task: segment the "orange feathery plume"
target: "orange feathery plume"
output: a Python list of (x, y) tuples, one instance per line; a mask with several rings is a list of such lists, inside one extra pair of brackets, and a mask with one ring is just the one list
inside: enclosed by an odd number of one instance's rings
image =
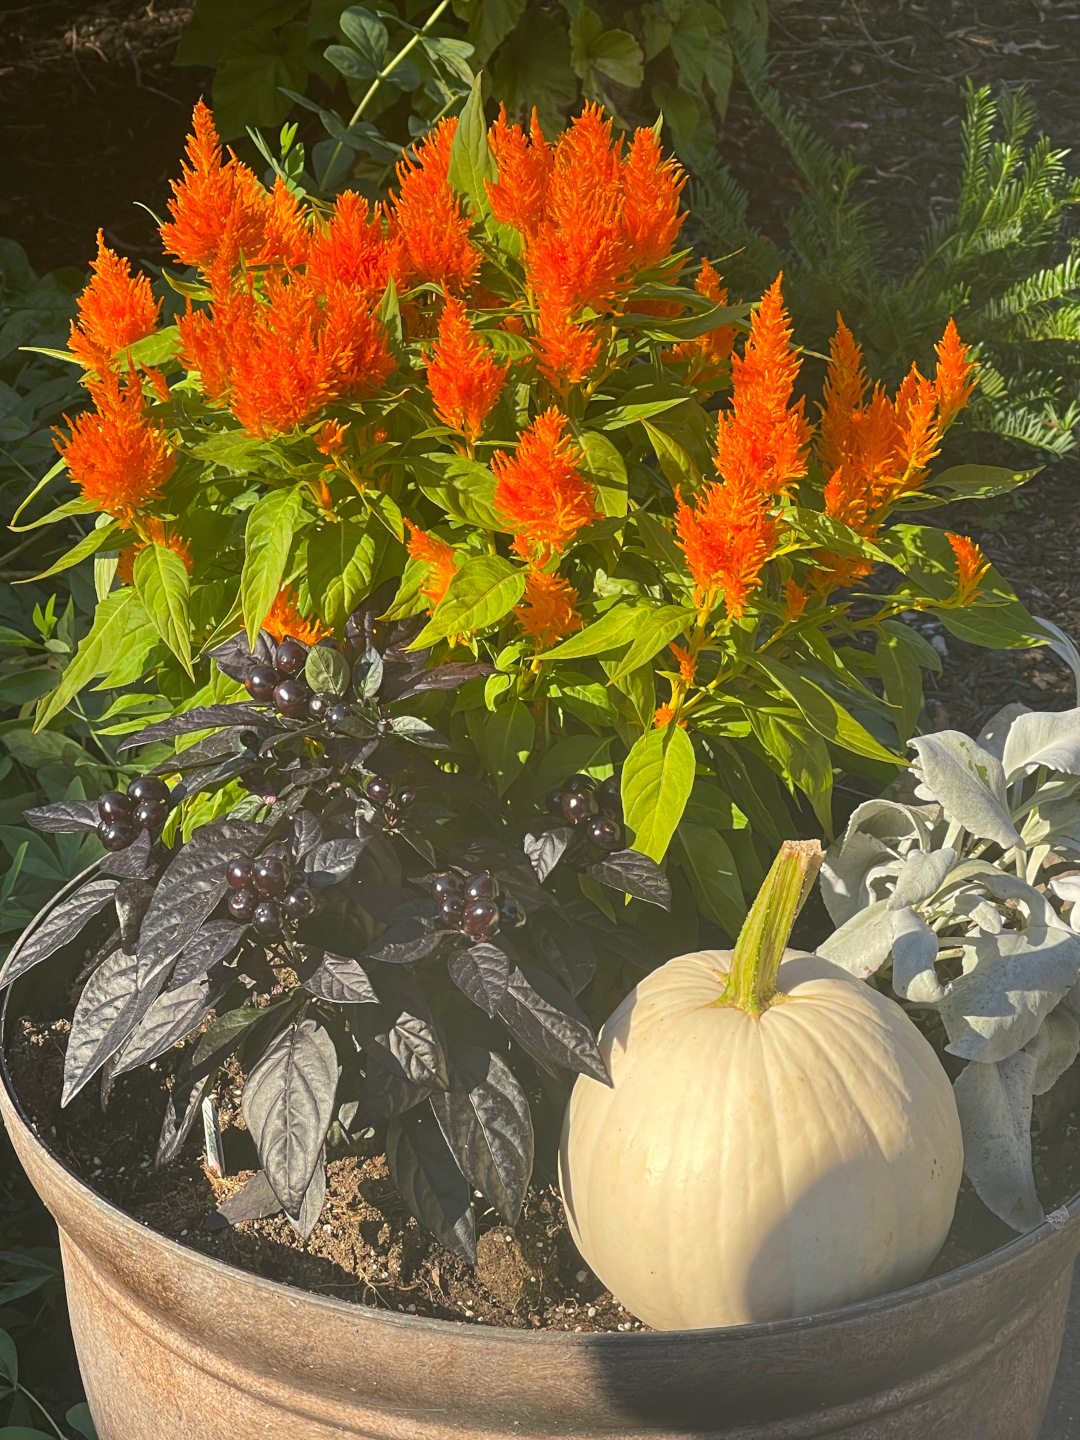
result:
[[(688, 380), (701, 392), (710, 392), (727, 371), (737, 330), (734, 325), (720, 325), (695, 339), (677, 344), (663, 357), (689, 363)], [(727, 305), (728, 292), (714, 266), (706, 258), (693, 285), (696, 291), (717, 305)]]
[(200, 101), (194, 109), (193, 132), (187, 144), (187, 159), (181, 180), (172, 184), (173, 197), (168, 206), (173, 221), (160, 226), (164, 250), (186, 264), (204, 268), (221, 255), (232, 265), (240, 255), (256, 255), (263, 245), (267, 194), (252, 171), (233, 157), (223, 163), (220, 144), (210, 110)]
[(974, 372), (976, 368), (975, 362), (967, 359), (971, 348), (961, 341), (954, 320), (950, 317), (941, 341), (936, 345), (937, 365), (934, 386), (938, 404), (938, 422), (942, 431), (949, 425), (954, 417), (966, 404), (975, 386)]
[(289, 587), (284, 586), (279, 591), (270, 610), (260, 626), (280, 642), (288, 636), (299, 640), (308, 645), (312, 645), (332, 632), (317, 620), (305, 617), (299, 611), (295, 594)]
[(110, 364), (117, 353), (153, 332), (159, 319), (160, 303), (153, 298), (148, 278), (144, 275), (133, 276), (128, 262), (104, 245), (103, 232), (98, 230), (98, 255), (92, 263), (93, 277), (78, 299), (78, 320), (72, 324), (69, 348), (88, 370), (101, 370)]
[(760, 572), (776, 547), (777, 525), (766, 512), (764, 495), (750, 483), (732, 480), (724, 484), (708, 483), (696, 497), (693, 510), (679, 496), (676, 522), (679, 545), (684, 551), (696, 589), (696, 604), (710, 606), (722, 591), (730, 617), (737, 618), (744, 614), (747, 598), (760, 582)]
[(675, 642), (671, 642), (669, 647), (675, 657), (678, 664), (680, 677), (686, 685), (692, 684), (696, 676), (698, 662), (697, 657), (688, 650)]
[(801, 397), (793, 406), (790, 402), (800, 362), (791, 342), (791, 325), (782, 300), (779, 275), (752, 318), (750, 333), (742, 356), (732, 355), (732, 409), (719, 417), (716, 451), (717, 470), (728, 481), (766, 496), (777, 496), (807, 472), (806, 448), (810, 435)]
[(799, 619), (804, 612), (808, 599), (808, 593), (803, 587), (799, 586), (793, 578), (789, 577), (785, 581), (783, 590), (785, 619), (788, 623), (792, 623)]
[(448, 181), (450, 154), (458, 121), (452, 118), (441, 121), (416, 149), (416, 161), (405, 159), (397, 167), (400, 190), (391, 203), (392, 221), (408, 277), (420, 281), (432, 281), (455, 293), (466, 289), (479, 271), (481, 256), (469, 241), (470, 221)]
[(509, 364), (498, 365), (493, 359), (490, 347), (473, 330), (469, 322), (465, 303), (448, 296), (439, 320), (438, 338), (427, 363), (428, 386), (439, 418), (450, 428), (464, 434), (470, 445), (479, 437), (487, 417), (498, 401), (506, 381)]
[(137, 541), (120, 552), (116, 575), (122, 585), (132, 584), (135, 560), (140, 552), (150, 544), (156, 544), (169, 549), (179, 556), (190, 575), (193, 565), (191, 552), (186, 540), (157, 518), (151, 517), (146, 521), (144, 528), (146, 539)]
[(515, 550), (543, 565), (553, 553), (561, 553), (579, 530), (597, 517), (595, 488), (577, 468), (585, 456), (566, 433), (567, 420), (554, 406), (542, 414), (520, 436), (517, 450), (513, 458), (498, 450), (491, 460), (497, 479), (494, 501), (515, 532)]
[[(673, 720), (676, 712), (672, 703), (664, 703), (654, 711), (653, 728), (661, 729), (666, 728)], [(677, 722), (682, 729), (688, 729), (688, 723), (686, 719), (681, 719)]]
[(513, 612), (523, 632), (534, 637), (538, 651), (546, 649), (582, 628), (582, 620), (576, 609), (579, 593), (560, 576), (531, 567), (527, 573), (523, 599)]
[(425, 563), (428, 567), (427, 579), (419, 590), (430, 602), (430, 610), (434, 610), (444, 597), (457, 569), (455, 551), (448, 543), (433, 533), (423, 531), (410, 520), (405, 520), (410, 533), (407, 549), (411, 559)]
[(354, 192), (347, 191), (338, 196), (328, 220), (317, 225), (309, 243), (306, 276), (309, 284), (322, 291), (335, 282), (381, 297), (390, 275), (390, 250), (384, 234), (381, 212), (371, 212), (367, 201)]
[(71, 436), (58, 438), (57, 445), (76, 484), (93, 507), (125, 521), (158, 495), (176, 466), (171, 445), (162, 428), (147, 419), (141, 385), (133, 376), (123, 383), (115, 373), (106, 369), (99, 380), (89, 386), (98, 408), (68, 421)]
[(323, 423), (315, 437), (316, 448), (323, 454), (332, 460), (338, 459), (344, 451), (346, 443), (346, 432), (348, 428), (332, 418)]
[(818, 458), (824, 470), (831, 473), (842, 464), (852, 444), (852, 428), (864, 402), (868, 384), (863, 365), (862, 351), (838, 311), (836, 334), (830, 339), (830, 356), (824, 387), (824, 403), (822, 407), (816, 447)]
[(635, 134), (622, 170), (623, 205), (621, 227), (630, 248), (629, 265), (634, 270), (653, 269), (669, 256), (685, 216), (679, 213), (679, 198), (687, 177), (675, 160), (662, 158), (659, 142), (652, 128), (638, 128)]
[(506, 107), (502, 104), (498, 120), (490, 127), (488, 139), (498, 167), (498, 180), (485, 182), (493, 213), (499, 222), (508, 224), (527, 237), (535, 234), (545, 214), (547, 188), (553, 162), (553, 151), (543, 135), (535, 107), (532, 113), (530, 132), (527, 137), (520, 125), (507, 123)]
[(541, 296), (538, 307), (538, 333), (533, 343), (540, 373), (558, 389), (581, 383), (595, 367), (600, 352), (602, 341), (595, 324), (574, 324), (569, 304), (560, 294)]
[(978, 545), (969, 538), (946, 531), (946, 538), (955, 555), (957, 563), (957, 604), (969, 604), (979, 593), (981, 582), (990, 567), (990, 562)]
[(295, 268), (306, 261), (308, 250), (308, 228), (304, 210), (298, 199), (290, 190), (282, 178), (277, 176), (265, 207), (262, 242), (258, 251), (249, 257), (248, 263), (255, 266), (280, 265)]

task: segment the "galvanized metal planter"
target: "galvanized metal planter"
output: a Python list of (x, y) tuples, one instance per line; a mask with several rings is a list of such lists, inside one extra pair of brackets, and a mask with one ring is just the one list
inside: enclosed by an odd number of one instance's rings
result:
[(22, 981), (6, 997), (0, 1024), (0, 1111), (23, 1167), (59, 1226), (72, 1326), (90, 1406), (102, 1440), (537, 1440), (568, 1436), (627, 1440), (708, 1437), (712, 1440), (1037, 1440), (1064, 1332), (1073, 1263), (1080, 1250), (1080, 1194), (1039, 1229), (948, 1275), (876, 1299), (804, 1319), (704, 1331), (612, 1334), (513, 1331), (389, 1313), (308, 1293), (236, 1270), (155, 1233), (101, 1198), (65, 1166), (34, 1129), (14, 1090), (3, 1056), (3, 1018), (19, 1009)]

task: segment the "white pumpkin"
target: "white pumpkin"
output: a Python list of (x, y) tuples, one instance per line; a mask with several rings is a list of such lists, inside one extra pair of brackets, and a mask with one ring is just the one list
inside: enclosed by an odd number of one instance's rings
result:
[[(951, 1085), (931, 1046), (896, 1003), (823, 958), (783, 950), (800, 900), (790, 854), (802, 848), (802, 877), (820, 863), (818, 847), (788, 845), (774, 867), (733, 952), (709, 951), (679, 956), (645, 978), (605, 1023), (599, 1041), (613, 1085), (579, 1076), (567, 1111), (560, 1156), (560, 1179), (569, 1223), (582, 1256), (628, 1310), (655, 1329), (721, 1326), (807, 1315), (901, 1287), (920, 1278), (941, 1247), (951, 1223), (962, 1172), (962, 1138)], [(788, 853), (788, 897), (777, 907), (777, 869)]]

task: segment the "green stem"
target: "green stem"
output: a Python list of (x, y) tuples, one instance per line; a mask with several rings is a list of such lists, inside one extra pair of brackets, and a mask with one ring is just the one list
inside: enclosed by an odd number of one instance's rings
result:
[(785, 841), (751, 907), (736, 942), (727, 983), (719, 1004), (740, 1008), (754, 1016), (759, 1015), (777, 999), (776, 979), (793, 924), (814, 883), (823, 858), (819, 841)]
[(43, 1415), (61, 1440), (65, 1440), (62, 1432), (49, 1412), (39, 1399), (22, 1385), (18, 1384), (15, 1389), (32, 1402)]
[[(367, 107), (377, 92), (379, 86), (422, 39), (450, 5), (451, 0), (441, 0), (419, 31), (411, 36), (404, 46), (383, 68), (374, 79), (353, 113), (347, 128), (351, 129), (362, 117)], [(339, 140), (331, 156), (325, 175), (332, 175), (344, 144)]]

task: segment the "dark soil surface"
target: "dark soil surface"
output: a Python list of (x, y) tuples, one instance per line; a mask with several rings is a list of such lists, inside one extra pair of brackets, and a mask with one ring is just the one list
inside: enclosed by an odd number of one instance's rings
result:
[[(189, 1247), (267, 1278), (352, 1302), (431, 1317), (514, 1328), (593, 1332), (647, 1329), (618, 1303), (577, 1254), (555, 1184), (543, 1177), (535, 1182), (513, 1230), (490, 1211), (479, 1214), (478, 1264), (474, 1270), (445, 1249), (409, 1215), (389, 1179), (378, 1130), (329, 1162), (326, 1203), (311, 1235), (303, 1241), (283, 1215), (222, 1228), (215, 1208), (242, 1189), (258, 1164), (240, 1112), (243, 1081), (237, 1072), (217, 1088), (217, 1104), (226, 1174), (220, 1179), (208, 1169), (198, 1128), (174, 1164), (155, 1172), (152, 1160), (176, 1051), (148, 1070), (120, 1078), (105, 1115), (93, 1085), (62, 1112), (57, 1108), (69, 1022), (23, 1020), (11, 1040), (8, 1062), (16, 1088), (34, 1124), (62, 1158), (100, 1194), (142, 1222)], [(1048, 1213), (1080, 1189), (1080, 1151), (1073, 1078), (1043, 1100), (1034, 1140), (1035, 1175)], [(1015, 1238), (1014, 1233), (987, 1211), (965, 1182), (950, 1235), (930, 1274), (943, 1274)]]

